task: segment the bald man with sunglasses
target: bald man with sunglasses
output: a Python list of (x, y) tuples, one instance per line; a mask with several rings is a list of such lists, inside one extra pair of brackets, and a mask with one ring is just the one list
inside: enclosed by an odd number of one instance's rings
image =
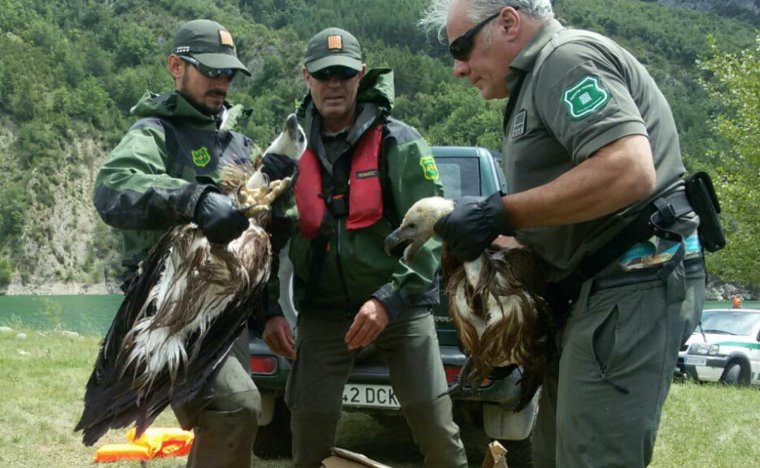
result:
[[(268, 286), (268, 318), (263, 337), (272, 351), (294, 360), (284, 396), (291, 413), (293, 463), (297, 467), (318, 468), (333, 446), (342, 406), (343, 386), (359, 353), (378, 350), (388, 365), (392, 387), (427, 467), (467, 467), (466, 456), (454, 419), (430, 307), (439, 301), (438, 269), (439, 241), (431, 241), (422, 247), (411, 264), (404, 264), (399, 255), (389, 256), (384, 251), (384, 238), (398, 226), (404, 213), (417, 199), (441, 194), (441, 185), (431, 150), (415, 129), (390, 116), (394, 98), (392, 70), (384, 69), (367, 70), (357, 38), (340, 28), (326, 28), (308, 42), (303, 74), (309, 92), (297, 113), (308, 136), (308, 149), (300, 160), (294, 198), (298, 209), (288, 252), (293, 263), (295, 304), (299, 311), (296, 341), (276, 299), (280, 289), (274, 277)], [(273, 239), (285, 240), (275, 233)]]
[(491, 242), (532, 248), (546, 262), (545, 275), (551, 282), (551, 300), (557, 320), (557, 355), (543, 383), (534, 440), (534, 464), (538, 467), (643, 467), (650, 463), (663, 405), (670, 386), (680, 344), (689, 337), (697, 322), (704, 298), (705, 275), (701, 244), (696, 231), (699, 221), (685, 192), (684, 173), (676, 127), (669, 105), (648, 72), (629, 52), (603, 35), (567, 28), (554, 19), (550, 0), (433, 0), (420, 23), (447, 33), (455, 76), (468, 79), (484, 99), (508, 99), (503, 122), (504, 137), (502, 150), (509, 193), (459, 201), (454, 211), (437, 223), (436, 229), (457, 257), (464, 261), (475, 259)]
[[(231, 110), (225, 99), (233, 80), (239, 73), (251, 75), (244, 64), (238, 59), (233, 35), (217, 22), (201, 19), (187, 22), (177, 30), (167, 62), (167, 68), (175, 83), (175, 90), (161, 94), (146, 93), (131, 110), (138, 118), (108, 157), (97, 176), (94, 203), (104, 222), (121, 230), (124, 241), (125, 292), (139, 274), (139, 264), (164, 233), (176, 225), (192, 222), (197, 224), (211, 243), (223, 245), (238, 237), (249, 225), (248, 219), (234, 207), (229, 197), (222, 194), (218, 186), (224, 164), (242, 164), (250, 161), (254, 144), (250, 139), (235, 131), (220, 128)], [(247, 332), (243, 332), (230, 352), (217, 367), (208, 382), (195, 397), (173, 408), (181, 427), (196, 433), (186, 466), (199, 468), (218, 467), (241, 468), (250, 466), (261, 406), (260, 395), (250, 376)]]

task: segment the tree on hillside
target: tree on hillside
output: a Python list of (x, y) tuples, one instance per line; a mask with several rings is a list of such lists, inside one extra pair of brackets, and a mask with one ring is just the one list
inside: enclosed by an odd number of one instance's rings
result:
[(757, 182), (760, 174), (760, 36), (756, 36), (756, 47), (735, 54), (720, 51), (712, 37), (710, 41), (709, 55), (698, 62), (709, 77), (702, 82), (709, 95), (722, 104), (722, 109), (713, 119), (715, 130), (727, 143), (725, 150), (718, 151), (714, 159), (718, 161), (718, 177), (715, 181), (724, 214), (722, 220), (728, 236), (728, 247), (710, 260), (718, 275), (753, 284), (760, 284), (760, 246), (750, 231), (760, 220), (760, 214), (757, 209), (760, 204), (760, 189)]

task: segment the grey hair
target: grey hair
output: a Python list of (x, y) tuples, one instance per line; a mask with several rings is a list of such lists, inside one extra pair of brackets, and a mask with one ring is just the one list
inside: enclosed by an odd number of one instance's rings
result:
[[(505, 7), (519, 7), (521, 13), (536, 19), (546, 19), (554, 16), (551, 0), (469, 0), (469, 7), (467, 11), (468, 18), (471, 22), (476, 23), (481, 21)], [(448, 13), (454, 0), (431, 0), (429, 7), (424, 11), (418, 25), (428, 31), (436, 30), (439, 40), (444, 41), (446, 24)]]

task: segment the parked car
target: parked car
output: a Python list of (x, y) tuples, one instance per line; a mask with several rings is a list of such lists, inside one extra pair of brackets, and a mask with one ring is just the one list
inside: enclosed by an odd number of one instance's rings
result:
[[(501, 440), (510, 451), (510, 466), (522, 464), (520, 460), (530, 456), (530, 438), (535, 420), (537, 396), (522, 412), (514, 413), (520, 391), (518, 371), (504, 377), (484, 382), (476, 391), (454, 398), (455, 419), (465, 427), (474, 424), (482, 427), (490, 438)], [(261, 393), (263, 409), (254, 449), (255, 454), (261, 458), (271, 458), (290, 454), (291, 435), (289, 425), (289, 412), (283, 401), (285, 384), (291, 366), (288, 360), (271, 352), (260, 336), (253, 334), (250, 343), (252, 377)], [(433, 147), (433, 152), (447, 197), (455, 199), (466, 195), (488, 195), (498, 190), (506, 190), (499, 155), (482, 148), (472, 147)], [(379, 415), (400, 415), (399, 404), (390, 385), (389, 373), (376, 349), (370, 345), (362, 350), (344, 388), (343, 400), (344, 411), (362, 411)], [(450, 385), (455, 382), (465, 361), (452, 320), (448, 314), (446, 297), (442, 296), (442, 303), (433, 310), (444, 369)], [(294, 326), (297, 313), (292, 302), (292, 265), (283, 251), (280, 258), (281, 305), (286, 316)]]
[(708, 309), (703, 311), (700, 324), (679, 353), (677, 372), (698, 381), (713, 382), (720, 382), (733, 385), (760, 385), (760, 310), (750, 309)]

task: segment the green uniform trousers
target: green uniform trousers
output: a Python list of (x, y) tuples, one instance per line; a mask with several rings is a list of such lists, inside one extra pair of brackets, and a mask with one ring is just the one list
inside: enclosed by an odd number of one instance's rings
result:
[(537, 468), (557, 467), (568, 468), (601, 467), (633, 468), (646, 466), (650, 463), (663, 405), (671, 384), (680, 346), (692, 333), (700, 317), (704, 298), (705, 276), (703, 269), (686, 277), (682, 264), (664, 281), (651, 281), (601, 290), (590, 295), (592, 281), (585, 283), (565, 325), (558, 333), (560, 353), (544, 381), (539, 402), (539, 410), (534, 437), (534, 463)]
[[(453, 421), (451, 400), (448, 395), (439, 396), (448, 390), (432, 315), (427, 307), (411, 311), (406, 311), (395, 321), (391, 322), (372, 344), (380, 350), (390, 372), (391, 384), (413, 436), (424, 457), (426, 466), (439, 468), (467, 466), (465, 451), (459, 435), (459, 428)], [(297, 337), (297, 354), (287, 385), (285, 399), (291, 411), (291, 426), (293, 437), (293, 462), (296, 467), (318, 468), (335, 444), (336, 431), (342, 408), (343, 388), (359, 350), (349, 351), (344, 340), (353, 319), (333, 320), (301, 315), (298, 320)]]
[(173, 408), (176, 416), (184, 430), (194, 430), (194, 439), (187, 463), (188, 468), (250, 468), (252, 459), (252, 448), (258, 426), (258, 418), (261, 411), (261, 401), (259, 393), (250, 376), (250, 359), (248, 349), (248, 334), (246, 330), (236, 341), (231, 351), (196, 397), (187, 403)]

